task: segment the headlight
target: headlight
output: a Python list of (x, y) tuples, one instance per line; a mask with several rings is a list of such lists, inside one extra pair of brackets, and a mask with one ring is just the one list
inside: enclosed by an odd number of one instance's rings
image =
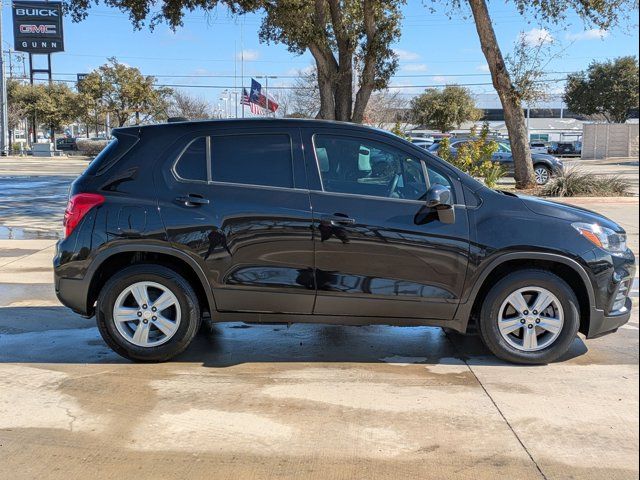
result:
[(578, 232), (595, 245), (605, 250), (610, 253), (615, 254), (626, 252), (626, 233), (618, 233), (609, 228), (594, 224), (582, 223), (579, 222), (571, 224)]

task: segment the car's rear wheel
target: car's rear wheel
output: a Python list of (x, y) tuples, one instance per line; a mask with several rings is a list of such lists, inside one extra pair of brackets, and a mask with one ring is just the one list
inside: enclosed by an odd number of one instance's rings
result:
[(538, 185), (544, 185), (548, 183), (551, 178), (552, 174), (551, 169), (547, 166), (540, 164), (536, 164), (538, 165), (534, 165), (534, 173), (537, 186)]
[(489, 349), (498, 357), (511, 362), (530, 364), (544, 364), (554, 361), (567, 352), (579, 329), (579, 307), (575, 294), (565, 281), (551, 272), (531, 269), (517, 271), (506, 276), (494, 285), (485, 297), (481, 310), (479, 325), (480, 336)]
[(197, 332), (200, 324), (200, 311), (197, 297), (191, 285), (181, 276), (168, 268), (156, 265), (142, 264), (128, 267), (114, 275), (101, 290), (97, 304), (96, 314), (99, 330), (106, 343), (121, 356), (136, 361), (156, 362), (165, 361), (185, 350)]

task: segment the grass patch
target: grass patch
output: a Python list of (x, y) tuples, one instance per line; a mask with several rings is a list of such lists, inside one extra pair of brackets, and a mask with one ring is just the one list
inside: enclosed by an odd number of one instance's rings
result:
[(617, 176), (599, 176), (576, 169), (566, 170), (563, 175), (552, 179), (540, 191), (540, 195), (554, 197), (600, 197), (631, 196), (630, 190), (631, 186), (628, 181)]

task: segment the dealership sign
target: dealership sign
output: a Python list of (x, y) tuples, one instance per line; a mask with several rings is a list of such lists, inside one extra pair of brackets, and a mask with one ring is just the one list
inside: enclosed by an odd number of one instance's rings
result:
[(44, 54), (64, 51), (63, 32), (63, 15), (61, 2), (19, 1), (13, 1), (13, 10), (14, 48), (18, 51), (40, 54)]

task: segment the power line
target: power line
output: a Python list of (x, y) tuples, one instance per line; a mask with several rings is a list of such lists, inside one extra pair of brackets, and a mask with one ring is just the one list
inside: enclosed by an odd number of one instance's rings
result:
[[(205, 88), (228, 89), (234, 89), (234, 85), (189, 84), (155, 83), (155, 87), (184, 88)], [(391, 89), (442, 88), (448, 86), (445, 84), (428, 84), (426, 85), (390, 85), (386, 88)], [(284, 90), (307, 90), (309, 87), (287, 86), (271, 86), (270, 84), (269, 89)], [(455, 83), (455, 85), (468, 87), (475, 86), (493, 86), (492, 82), (479, 82), (477, 83)], [(535, 81), (534, 83), (556, 83), (566, 81), (566, 78), (557, 78), (555, 79), (548, 79)], [(77, 80), (58, 79), (54, 81), (75, 84)], [(24, 77), (13, 77), (17, 79), (27, 79)]]
[[(391, 78), (409, 78), (450, 77), (476, 77), (491, 76), (491, 73), (473, 73), (451, 74), (411, 74), (395, 75)], [(177, 74), (155, 74), (144, 74), (142, 75), (160, 78), (235, 78), (235, 75), (225, 74), (187, 74), (183, 75)], [(300, 75), (269, 75), (269, 78), (282, 79), (295, 79), (300, 78)], [(550, 72), (546, 72), (545, 75), (555, 75), (577, 73), (574, 71), (554, 71)], [(60, 72), (58, 73), (54, 73), (54, 75), (65, 76), (76, 76), (77, 73)], [(251, 75), (255, 77), (264, 77), (265, 74), (255, 74)]]

